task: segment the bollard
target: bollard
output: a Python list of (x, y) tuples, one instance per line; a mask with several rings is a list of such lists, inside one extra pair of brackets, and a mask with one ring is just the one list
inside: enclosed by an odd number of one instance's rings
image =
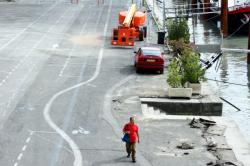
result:
[(197, 0), (192, 0), (191, 5), (192, 8), (196, 10), (197, 8)]
[[(205, 0), (202, 2), (204, 2), (203, 6), (204, 8), (204, 12), (206, 13), (210, 11), (209, 6), (210, 8), (210, 3), (209, 5), (210, 1), (211, 0)], [(205, 14), (204, 17), (202, 18), (207, 19), (209, 18), (209, 14)]]
[(222, 0), (221, 3), (221, 16), (220, 14), (221, 20), (221, 30), (223, 34), (223, 37), (227, 37), (228, 35), (228, 0)]

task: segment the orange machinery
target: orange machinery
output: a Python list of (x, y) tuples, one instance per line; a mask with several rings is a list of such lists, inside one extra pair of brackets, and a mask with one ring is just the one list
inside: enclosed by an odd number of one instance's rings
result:
[(112, 40), (111, 44), (113, 45), (126, 46), (134, 46), (134, 43), (135, 39), (140, 39), (138, 40), (143, 41), (146, 36), (147, 32), (147, 28), (148, 27), (144, 26), (146, 19), (146, 15), (145, 13), (140, 11), (136, 11), (136, 6), (137, 5), (133, 4), (132, 5), (128, 11), (120, 11), (119, 16), (119, 24), (118, 28), (115, 28), (113, 29)]

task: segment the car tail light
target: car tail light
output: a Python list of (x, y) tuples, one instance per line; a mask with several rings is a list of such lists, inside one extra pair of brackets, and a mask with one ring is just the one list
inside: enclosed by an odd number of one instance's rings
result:
[(159, 58), (158, 61), (160, 62), (164, 62), (164, 59), (163, 58)]

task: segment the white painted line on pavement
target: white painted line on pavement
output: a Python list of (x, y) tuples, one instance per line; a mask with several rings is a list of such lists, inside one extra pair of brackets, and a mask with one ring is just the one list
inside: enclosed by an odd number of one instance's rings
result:
[(67, 58), (63, 66), (63, 67), (60, 72), (59, 76), (61, 77), (62, 76), (64, 71), (68, 65), (72, 55), (71, 56), (72, 52), (73, 49), (72, 49), (69, 56)]
[(31, 139), (29, 136), (26, 140), (26, 143), (29, 143)]
[[(58, 133), (59, 133), (64, 140), (68, 143), (73, 152), (75, 158), (74, 162), (74, 166), (82, 166), (82, 163), (83, 161), (81, 152), (78, 146), (71, 137), (70, 137), (61, 129), (54, 123), (50, 116), (50, 113), (51, 107), (54, 101), (60, 96), (67, 92), (84, 85), (91, 82), (96, 79), (99, 73), (100, 73), (101, 63), (102, 62), (104, 46), (105, 42), (103, 42), (101, 48), (99, 52), (98, 59), (94, 75), (88, 80), (84, 82), (80, 83), (68, 88), (61, 91), (52, 96), (52, 97), (47, 103), (43, 111), (44, 117), (46, 121), (52, 129), (53, 129)], [(111, 0), (109, 4), (108, 14), (106, 19), (105, 24), (103, 35), (104, 36), (108, 35), (107, 34), (107, 32), (108, 22), (110, 17), (112, 2), (112, 0)]]
[[(7, 103), (7, 106), (5, 110), (3, 111), (2, 116), (5, 116), (7, 111), (11, 105), (12, 100), (16, 97), (17, 93), (16, 92), (20, 87), (18, 86), (17, 88), (12, 91), (15, 93), (12, 94)], [(25, 80), (26, 80), (29, 75), (29, 73), (33, 71), (34, 65), (30, 66), (30, 68), (28, 72), (26, 72), (26, 74), (23, 78), (19, 83), (20, 86), (22, 85)]]
[[(57, 145), (59, 143), (57, 142), (53, 142), (49, 139), (45, 137), (38, 135), (40, 134), (35, 134), (35, 136), (42, 140), (54, 145)], [(73, 152), (71, 150), (64, 146), (60, 146), (61, 148), (65, 150), (69, 153), (73, 155)], [(55, 134), (54, 132), (53, 134)], [(56, 134), (58, 134), (57, 132)]]
[(26, 149), (27, 147), (27, 145), (24, 145), (22, 149), (23, 153)]
[[(76, 46), (76, 44), (73, 44), (73, 46), (70, 50), (69, 54), (64, 64), (62, 69), (60, 71), (58, 76), (61, 77), (62, 77), (64, 72), (70, 61), (74, 50)], [(83, 31), (85, 28), (87, 24), (88, 19), (89, 19), (91, 14), (89, 14), (88, 17), (87, 17), (85, 22), (81, 30), (80, 35), (82, 35)]]
[(63, 76), (65, 78), (72, 78), (81, 77), (78, 75), (74, 75), (76, 76), (72, 75), (67, 75), (63, 74), (65, 75), (59, 75), (61, 78)]
[[(27, 142), (25, 144), (22, 148), (22, 152), (20, 153), (19, 154), (17, 158), (17, 161), (20, 161), (21, 160), (23, 156), (23, 152), (25, 152), (27, 148), (27, 144), (30, 142), (31, 138), (31, 137), (33, 134), (33, 132), (30, 132), (29, 136), (26, 140), (25, 142)], [(18, 164), (18, 162), (15, 162), (14, 166), (17, 166)]]
[[(32, 136), (34, 132), (32, 131), (30, 131), (30, 135), (26, 140), (25, 142), (27, 143), (23, 146), (22, 151), (25, 151), (27, 147), (27, 145), (31, 140), (31, 136)], [(46, 35), (47, 33), (47, 31), (44, 35), (36, 44), (26, 56), (26, 57), (30, 55), (29, 54), (33, 51), (33, 49), (37, 47)], [(49, 28), (51, 29), (48, 30), (48, 32), (51, 31), (51, 30), (59, 21), (62, 17), (64, 14), (65, 16), (66, 11), (69, 11), (67, 10), (66, 10), (57, 21), (56, 24), (55, 24)], [(23, 156), (23, 153), (20, 153), (18, 156), (17, 160), (21, 160)], [(22, 59), (19, 63), (15, 68), (19, 68), (17, 66), (19, 66), (23, 61), (24, 63), (24, 59)], [(32, 67), (28, 73), (33, 69), (34, 65), (32, 65)], [(17, 166), (18, 164), (18, 162), (16, 162), (14, 166)], [(26, 75), (24, 80), (25, 80), (28, 74)], [(11, 95), (13, 96), (11, 98), (14, 96), (16, 95)]]
[[(16, 61), (20, 61), (17, 59), (13, 59), (14, 57), (10, 58), (0, 58), (0, 61), (12, 61), (10, 62)], [(12, 50), (11, 48), (10, 50)]]
[(95, 88), (96, 87), (98, 87), (96, 85), (92, 84), (86, 84), (87, 86)]
[(123, 79), (109, 89), (105, 95), (103, 110), (103, 117), (109, 124), (110, 122), (110, 124), (114, 130), (115, 133), (117, 137), (120, 137), (121, 131), (117, 122), (113, 116), (111, 112), (112, 106), (111, 108), (111, 103), (114, 90), (121, 86), (136, 76), (133, 75), (131, 75)]
[[(109, 89), (107, 93), (105, 95), (103, 111), (103, 118), (111, 125), (113, 129), (115, 134), (116, 134), (117, 138), (121, 138), (120, 137), (122, 133), (121, 129), (117, 121), (112, 114), (111, 109), (112, 111), (111, 103), (114, 90), (121, 86), (136, 76), (132, 75), (125, 78), (119, 82)], [(140, 151), (138, 151), (138, 157), (137, 157), (140, 163), (140, 165), (147, 166), (151, 166), (151, 163), (142, 155)]]
[(30, 135), (32, 136), (34, 132), (35, 131), (30, 131)]
[[(31, 54), (38, 46), (44, 39), (48, 34), (61, 20), (66, 14), (69, 10), (71, 8), (68, 8), (68, 9), (63, 12), (63, 13), (55, 23), (54, 25), (53, 23), (52, 27), (51, 25), (47, 32), (45, 32), (38, 42), (37, 41), (35, 45), (33, 45), (33, 46), (25, 56), (22, 60), (20, 60), (18, 64), (14, 67), (14, 71), (18, 69), (21, 65), (22, 64), (24, 63), (26, 58), (28, 58)], [(5, 79), (6, 81), (9, 77), (9, 73), (5, 78), (3, 82), (2, 80), (2, 83), (6, 82)]]
[(39, 133), (52, 134), (59, 134), (57, 132), (51, 131), (34, 131), (30, 130), (28, 131), (33, 133), (31, 134), (35, 133)]
[(26, 30), (32, 26), (44, 16), (46, 15), (54, 8), (59, 4), (56, 3), (52, 6), (46, 11), (41, 15), (34, 21), (31, 23), (25, 28), (20, 32), (13, 38), (6, 43), (0, 47), (0, 50), (4, 49), (4, 48), (14, 41), (23, 34)]
[(20, 153), (18, 156), (17, 160), (20, 161), (22, 158), (23, 157), (23, 153)]
[(97, 29), (98, 23), (100, 23), (101, 15), (102, 17), (103, 8), (103, 6), (96, 22), (95, 27), (95, 31), (93, 32), (98, 32)]
[[(66, 50), (70, 50), (70, 52), (61, 70), (62, 71), (60, 71), (58, 76), (60, 77), (64, 76), (63, 74), (71, 59), (73, 51), (75, 51), (74, 49), (76, 45), (75, 43), (71, 49), (63, 49)], [(80, 33), (81, 36), (83, 32), (83, 28), (84, 30), (87, 24), (87, 20), (91, 17), (88, 17), (91, 15), (87, 15), (89, 16), (87, 17), (82, 29)], [(100, 21), (102, 11), (101, 11), (98, 17), (98, 20), (96, 22), (95, 29), (97, 29), (97, 26)], [(69, 36), (70, 36), (72, 35), (66, 34)]]
[(9, 73), (5, 71), (4, 71), (0, 71), (0, 73)]

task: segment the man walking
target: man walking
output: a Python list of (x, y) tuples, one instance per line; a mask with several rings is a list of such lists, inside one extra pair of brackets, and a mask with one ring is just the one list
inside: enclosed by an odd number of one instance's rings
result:
[(125, 133), (129, 134), (129, 140), (130, 141), (126, 142), (126, 150), (128, 155), (126, 156), (129, 158), (131, 153), (132, 161), (132, 162), (136, 163), (136, 156), (135, 158), (136, 150), (136, 141), (140, 142), (139, 135), (138, 130), (139, 132), (139, 130), (138, 126), (134, 123), (134, 117), (130, 117), (130, 122), (124, 125), (123, 131), (124, 135)]

